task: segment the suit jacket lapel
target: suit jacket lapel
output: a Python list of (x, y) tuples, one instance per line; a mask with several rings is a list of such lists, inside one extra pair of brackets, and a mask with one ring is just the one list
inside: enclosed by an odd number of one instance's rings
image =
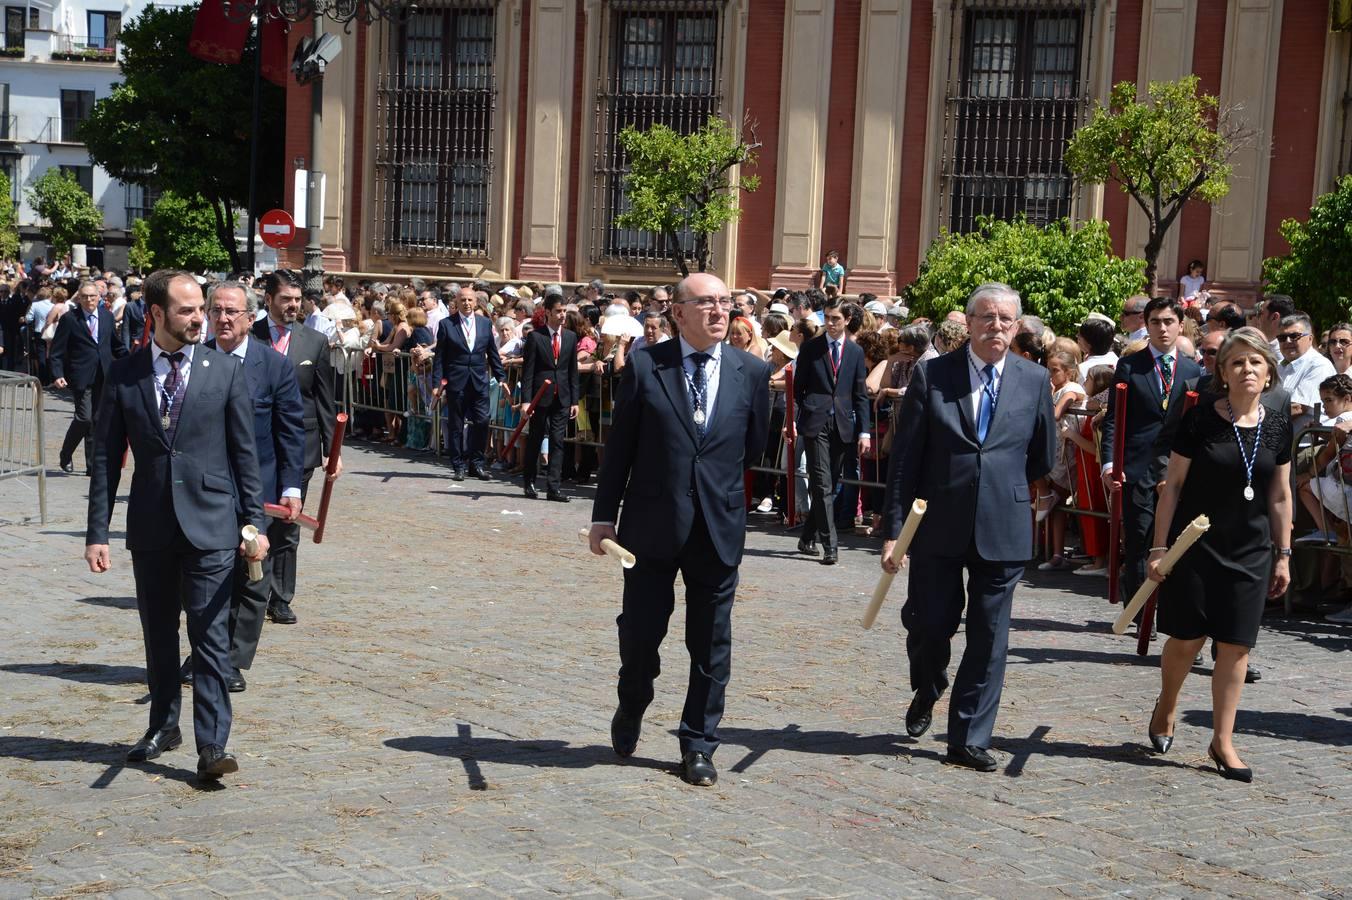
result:
[(712, 416), (706, 424), (705, 433), (706, 441), (712, 432), (714, 424), (726, 411), (738, 392), (742, 390), (743, 369), (741, 360), (728, 347), (724, 347), (721, 356), (719, 376), (719, 386)]
[[(998, 400), (994, 409), (989, 427), (988, 438), (990, 433), (994, 433), (1008, 415), (1010, 407), (1014, 406), (1014, 396), (1020, 389), (1023, 379), (1023, 374), (1013, 360), (1012, 356), (1007, 356), (1002, 377), (997, 396)], [(970, 414), (971, 404), (967, 402), (966, 406)], [(1008, 396), (1006, 390), (1011, 392)]]
[(167, 438), (162, 426), (154, 374), (154, 351), (150, 345), (141, 350), (135, 364), (135, 381), (139, 385), (147, 415), (157, 436), (167, 446)]
[(977, 439), (976, 422), (970, 399), (972, 391), (969, 371), (970, 363), (965, 349), (951, 355), (955, 360), (950, 366), (950, 375), (954, 392), (958, 399), (959, 410), (964, 432), (975, 443)]
[(199, 345), (194, 352), (188, 380), (181, 403), (181, 409), (175, 435), (175, 444), (178, 435), (182, 433), (193, 415), (194, 402), (203, 389), (203, 383), (209, 375), (209, 366), (206, 359), (206, 355), (209, 351), (204, 346)]
[[(659, 381), (663, 386), (677, 418), (684, 426), (687, 433), (693, 443), (698, 445), (698, 439), (689, 410), (685, 387), (685, 379), (679, 339), (662, 343), (652, 351), (657, 363)], [(668, 345), (673, 349), (667, 350)]]

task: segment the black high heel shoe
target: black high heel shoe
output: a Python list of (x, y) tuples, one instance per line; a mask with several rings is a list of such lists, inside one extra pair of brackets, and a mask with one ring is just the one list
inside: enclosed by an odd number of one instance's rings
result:
[(1251, 783), (1253, 779), (1252, 768), (1231, 767), (1222, 760), (1212, 744), (1208, 745), (1208, 755), (1215, 764), (1218, 772), (1226, 779), (1239, 781), (1245, 783)]
[(1152, 725), (1158, 708), (1158, 697), (1152, 712), (1151, 718), (1148, 724), (1148, 738), (1155, 751), (1161, 754), (1167, 753), (1172, 746), (1173, 738), (1173, 734), (1156, 734), (1149, 731), (1150, 726)]

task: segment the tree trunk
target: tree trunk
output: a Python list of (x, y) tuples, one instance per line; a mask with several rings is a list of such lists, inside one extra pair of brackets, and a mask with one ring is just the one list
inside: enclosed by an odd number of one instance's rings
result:
[(1146, 293), (1153, 298), (1158, 292), (1157, 261), (1162, 248), (1164, 233), (1155, 231), (1152, 224), (1148, 239), (1143, 249), (1143, 254), (1145, 262)]
[(208, 199), (211, 205), (216, 223), (216, 231), (218, 240), (229, 255), (233, 271), (241, 271), (241, 265), (238, 250), (235, 244), (233, 229), (227, 227), (227, 221), (233, 219), (229, 214), (230, 207), (228, 199), (221, 199), (214, 197)]

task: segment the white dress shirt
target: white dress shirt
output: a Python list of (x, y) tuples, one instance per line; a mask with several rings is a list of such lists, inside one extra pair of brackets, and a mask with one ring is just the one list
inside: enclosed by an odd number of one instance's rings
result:
[[(969, 382), (971, 386), (969, 400), (972, 410), (974, 423), (979, 421), (981, 396), (985, 385), (981, 372), (987, 364), (974, 355), (969, 346), (966, 351), (968, 362)], [(998, 401), (1003, 381), (1003, 370), (1006, 360), (1004, 355), (994, 364), (995, 372), (992, 388)]]
[(1278, 372), (1282, 386), (1290, 392), (1292, 402), (1309, 408), (1320, 403), (1319, 384), (1326, 379), (1337, 374), (1334, 365), (1321, 353), (1312, 347), (1299, 357), (1289, 363), (1283, 362), (1278, 365)]
[[(706, 426), (713, 421), (720, 376), (722, 344), (716, 341), (706, 352), (711, 358), (704, 363), (705, 387), (705, 404)], [(690, 392), (696, 364), (690, 359), (692, 354), (699, 352), (681, 336), (680, 341), (682, 354), (683, 368), (686, 378), (686, 386), (688, 397)]]

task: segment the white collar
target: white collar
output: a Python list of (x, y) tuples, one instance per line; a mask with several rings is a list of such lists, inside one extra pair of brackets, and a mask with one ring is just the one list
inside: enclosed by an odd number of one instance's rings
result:
[(1153, 344), (1148, 344), (1153, 360), (1157, 360), (1164, 356), (1168, 356), (1177, 362), (1179, 358), (1179, 354), (1176, 345), (1167, 352), (1158, 350)]
[[(966, 351), (969, 363), (976, 372), (981, 372), (987, 364), (987, 363), (976, 357), (969, 344)], [(999, 360), (992, 364), (995, 369), (997, 379), (1003, 378), (1003, 370), (1008, 354), (1004, 354)]]
[[(246, 332), (239, 345), (229, 352), (230, 355), (243, 359), (247, 359), (247, 352), (249, 340), (249, 336)], [(218, 342), (217, 348), (220, 349)]]
[(152, 345), (155, 350), (155, 359), (163, 358), (167, 359), (171, 356), (173, 352), (180, 352), (184, 354), (184, 361), (188, 363), (192, 362), (194, 350), (197, 345), (192, 343), (185, 344), (176, 351), (165, 351), (156, 341), (152, 339)]
[[(696, 350), (684, 337), (679, 337), (682, 354), (682, 360), (684, 360), (693, 354), (701, 351)], [(714, 360), (719, 360), (721, 357), (722, 342), (715, 342), (711, 347), (704, 351), (707, 354)]]

